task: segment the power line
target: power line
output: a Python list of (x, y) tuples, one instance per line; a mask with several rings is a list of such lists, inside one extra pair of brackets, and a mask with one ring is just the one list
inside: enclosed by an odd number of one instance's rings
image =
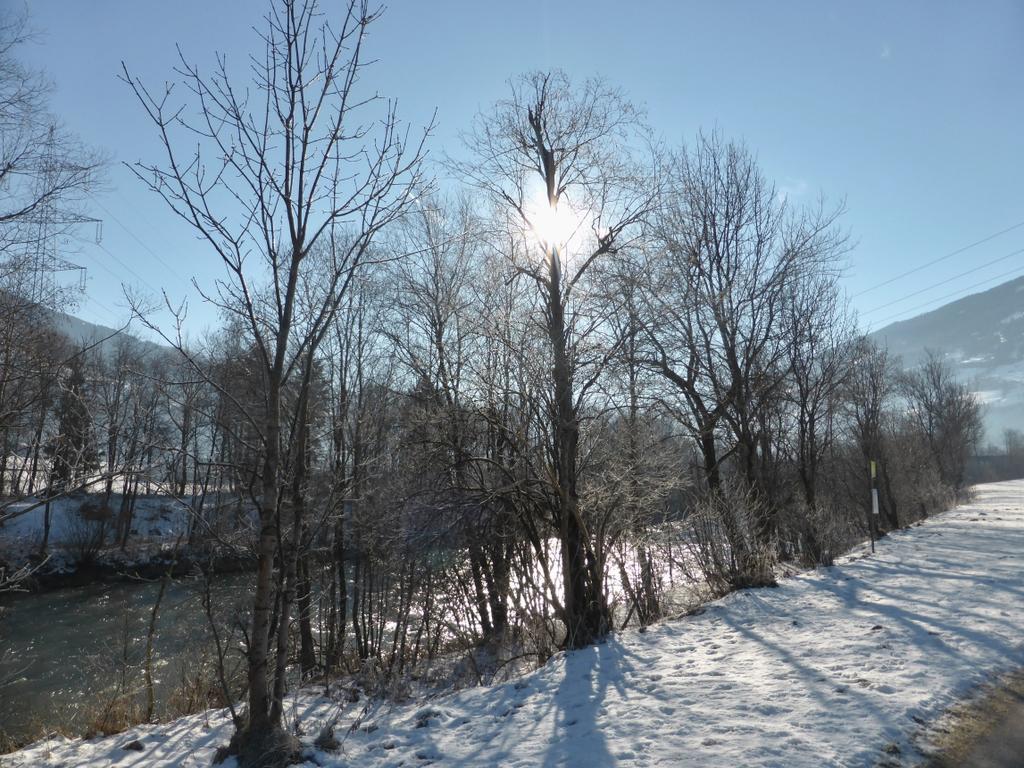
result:
[(108, 318), (107, 322), (111, 322), (116, 325), (119, 321), (118, 319), (108, 306), (99, 302), (96, 298), (87, 293), (84, 294), (86, 306), (92, 306), (94, 310), (98, 310), (100, 314), (104, 315)]
[(105, 253), (119, 265), (152, 291), (156, 294), (160, 294), (160, 291), (154, 287), (144, 278), (136, 272), (122, 260), (114, 254), (101, 243), (97, 243), (97, 247)]
[(111, 277), (120, 282), (121, 276), (117, 274), (104, 263), (97, 258), (93, 257), (91, 261), (91, 266), (97, 266), (111, 276)]
[(990, 266), (1022, 253), (1024, 253), (1024, 248), (1021, 248), (949, 278), (925, 287), (887, 303), (874, 308), (862, 314), (869, 315), (904, 301), (908, 299), (972, 274)]
[(1024, 220), (1007, 228), (951, 252), (945, 255), (927, 262), (896, 276), (854, 294), (851, 298), (856, 298), (897, 281), (960, 254), (977, 246), (990, 241), (1002, 235), (1024, 226)]
[(174, 277), (186, 286), (191, 287), (191, 284), (166, 262), (152, 249), (143, 241), (115, 215), (93, 194), (92, 200), (103, 211), (123, 230), (160, 264)]
[(881, 321), (877, 324), (883, 326), (905, 315), (927, 307), (938, 302), (941, 302), (951, 298), (961, 298), (966, 296), (972, 290), (994, 281), (1002, 280), (1010, 276), (1019, 276), (1024, 275), (1024, 269), (1018, 268), (960, 289), (940, 297), (933, 299), (911, 308), (900, 312)]
[(148, 230), (161, 239), (166, 239), (165, 235), (160, 231), (158, 225), (154, 224), (145, 214), (142, 210), (132, 203), (131, 199), (122, 193), (121, 189), (115, 189), (114, 192), (117, 196), (119, 205), (127, 209), (131, 212), (133, 220), (137, 220), (144, 224)]

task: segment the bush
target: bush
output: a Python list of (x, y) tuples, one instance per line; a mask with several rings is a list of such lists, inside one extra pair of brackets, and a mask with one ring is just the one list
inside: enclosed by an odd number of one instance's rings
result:
[(892, 452), (893, 492), (899, 512), (899, 524), (904, 527), (930, 515), (953, 507), (957, 500), (957, 495), (952, 487), (943, 482), (940, 471), (924, 442), (909, 430), (895, 436), (895, 448)]
[(832, 566), (836, 556), (848, 550), (867, 535), (866, 508), (858, 509), (851, 505), (843, 505), (829, 501), (823, 501), (814, 508), (809, 508), (801, 499), (796, 499), (780, 513), (780, 527), (787, 532), (787, 539), (792, 542), (791, 554), (807, 567), (822, 566)]
[(774, 569), (777, 559), (777, 547), (774, 540), (759, 540), (755, 533), (766, 516), (766, 511), (751, 493), (728, 489), (716, 494), (712, 493), (703, 498), (686, 518), (686, 541), (693, 562), (713, 593), (721, 595), (735, 590), (753, 587), (777, 586)]
[(79, 507), (78, 513), (83, 520), (93, 522), (109, 522), (113, 517), (113, 512), (109, 506), (102, 504), (97, 501), (85, 501)]
[(104, 546), (108, 525), (108, 519), (91, 519), (87, 517), (81, 508), (77, 510), (70, 510), (66, 513), (67, 517), (65, 532), (61, 543), (64, 548), (70, 552), (74, 561), (78, 565), (94, 564), (97, 560)]

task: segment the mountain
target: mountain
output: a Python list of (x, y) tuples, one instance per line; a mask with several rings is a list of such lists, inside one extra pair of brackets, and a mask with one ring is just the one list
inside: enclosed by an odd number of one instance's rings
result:
[(172, 350), (168, 347), (149, 341), (140, 339), (129, 330), (119, 330), (87, 322), (71, 315), (57, 311), (50, 311), (51, 321), (55, 329), (70, 340), (72, 344), (78, 347), (85, 346), (94, 346), (101, 355), (113, 355), (117, 342), (126, 337), (132, 339), (133, 343), (142, 351), (149, 354), (172, 356)]
[(926, 349), (941, 351), (963, 381), (969, 384), (986, 406), (984, 416), (988, 439), (999, 442), (1004, 428), (1024, 429), (1024, 277), (1020, 277), (979, 293), (970, 295), (913, 318), (891, 324), (871, 334), (872, 338), (902, 358), (905, 367), (912, 367), (921, 361)]

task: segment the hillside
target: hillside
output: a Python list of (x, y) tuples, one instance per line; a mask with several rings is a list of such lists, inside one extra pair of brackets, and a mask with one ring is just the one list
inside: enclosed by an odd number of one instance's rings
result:
[(913, 318), (891, 324), (871, 334), (909, 367), (919, 362), (927, 349), (941, 350), (954, 365), (960, 377), (976, 391), (986, 405), (985, 420), (989, 440), (997, 440), (1005, 428), (1024, 429), (1024, 276), (979, 293), (970, 295)]
[(130, 329), (123, 331), (87, 322), (64, 312), (52, 311), (50, 315), (55, 329), (66, 337), (76, 346), (95, 346), (103, 354), (111, 354), (119, 340), (129, 336), (144, 352), (165, 354), (170, 353), (170, 348), (145, 340), (139, 339)]

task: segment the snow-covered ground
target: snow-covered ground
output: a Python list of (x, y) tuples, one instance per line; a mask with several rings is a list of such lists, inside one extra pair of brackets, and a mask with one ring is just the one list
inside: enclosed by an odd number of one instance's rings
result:
[[(138, 496), (127, 550), (122, 554), (114, 541), (114, 523), (121, 501), (121, 494), (115, 494), (111, 501), (112, 517), (107, 524), (105, 555), (117, 561), (129, 562), (146, 559), (164, 547), (171, 546), (187, 529), (187, 509), (169, 496)], [(100, 505), (102, 498), (101, 493), (60, 498), (51, 503), (47, 571), (69, 572), (75, 568), (75, 553), (79, 541), (90, 539), (92, 527), (100, 523), (83, 519), (79, 511), (83, 504)], [(34, 497), (24, 500), (4, 505), (3, 516), (11, 516), (0, 528), (0, 562), (6, 562), (17, 568), (38, 552), (43, 536), (45, 510)]]
[[(304, 743), (311, 744), (324, 721), (338, 715), (341, 750), (331, 753), (309, 748), (307, 765), (586, 766), (839, 766), (912, 765), (921, 728), (963, 693), (996, 671), (1024, 664), (1024, 480), (980, 486), (976, 501), (881, 541), (874, 556), (861, 549), (836, 566), (785, 580), (779, 588), (736, 593), (710, 605), (703, 614), (666, 622), (643, 633), (627, 632), (586, 650), (557, 656), (541, 669), (509, 684), (468, 690), (410, 706), (342, 704), (309, 693), (297, 696), (289, 715), (300, 724)], [(140, 727), (116, 737), (90, 741), (52, 740), (0, 758), (4, 766), (155, 766), (164, 768), (209, 765), (215, 748), (227, 742), (231, 727), (224, 712), (211, 712), (164, 725)], [(142, 752), (122, 748), (133, 740), (141, 741)]]

